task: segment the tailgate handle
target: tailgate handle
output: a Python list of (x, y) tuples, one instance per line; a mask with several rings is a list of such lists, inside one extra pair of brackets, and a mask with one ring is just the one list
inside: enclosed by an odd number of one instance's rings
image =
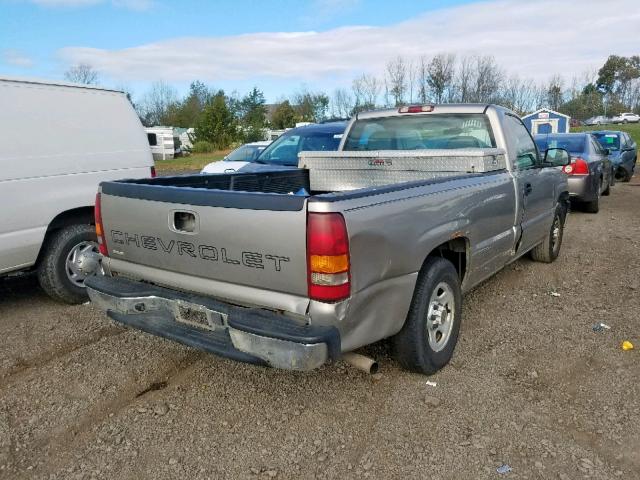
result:
[(192, 233), (196, 231), (197, 224), (196, 219), (196, 215), (194, 212), (184, 211), (173, 211), (173, 226), (176, 231), (181, 232), (188, 233)]

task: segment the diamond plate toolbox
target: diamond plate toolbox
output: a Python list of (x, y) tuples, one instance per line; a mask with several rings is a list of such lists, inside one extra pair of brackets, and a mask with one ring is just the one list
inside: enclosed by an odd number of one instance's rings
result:
[(506, 169), (505, 151), (501, 149), (472, 149), (389, 151), (299, 152), (299, 167), (309, 169), (310, 185), (312, 191), (341, 191), (456, 175), (471, 173), (484, 173)]

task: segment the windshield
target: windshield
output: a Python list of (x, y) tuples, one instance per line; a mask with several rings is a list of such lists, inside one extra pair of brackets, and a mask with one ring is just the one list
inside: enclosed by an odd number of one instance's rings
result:
[(333, 151), (337, 150), (342, 137), (342, 133), (315, 131), (295, 130), (286, 132), (265, 149), (260, 155), (256, 161), (258, 163), (272, 164), (290, 166), (298, 166), (298, 153), (302, 151)]
[(616, 151), (620, 150), (620, 140), (617, 134), (594, 133), (594, 135), (602, 147), (610, 150), (611, 151)]
[(585, 150), (585, 135), (573, 136), (566, 136), (561, 136), (563, 137), (555, 136), (536, 136), (535, 140), (538, 147), (539, 151), (543, 152), (551, 148), (561, 148), (566, 150), (571, 153), (583, 153)]
[(234, 150), (225, 157), (225, 161), (238, 161), (251, 162), (254, 158), (255, 152), (263, 150), (266, 147), (262, 147), (253, 145), (244, 145)]
[(344, 150), (407, 150), (473, 148), (487, 148), (496, 147), (488, 120), (484, 114), (438, 114), (432, 115), (400, 116), (364, 119), (355, 122), (345, 143)]

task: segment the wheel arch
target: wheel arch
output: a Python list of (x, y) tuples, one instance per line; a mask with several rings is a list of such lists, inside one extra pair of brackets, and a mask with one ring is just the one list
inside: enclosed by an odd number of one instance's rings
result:
[(91, 225), (94, 224), (94, 206), (85, 206), (64, 211), (55, 216), (49, 223), (47, 227), (42, 244), (40, 248), (36, 262), (36, 266), (39, 264), (48, 241), (52, 234), (61, 229), (72, 225), (85, 224)]
[(470, 242), (467, 237), (459, 236), (442, 243), (431, 250), (424, 259), (420, 271), (424, 269), (428, 259), (434, 257), (447, 259), (452, 263), (458, 274), (461, 284), (465, 280), (468, 268), (470, 252)]

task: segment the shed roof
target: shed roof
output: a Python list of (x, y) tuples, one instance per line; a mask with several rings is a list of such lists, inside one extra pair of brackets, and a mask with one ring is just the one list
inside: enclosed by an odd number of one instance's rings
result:
[(528, 118), (536, 115), (541, 112), (546, 112), (550, 113), (570, 119), (571, 117), (568, 115), (546, 108), (541, 108), (529, 114), (523, 116), (522, 119)]

